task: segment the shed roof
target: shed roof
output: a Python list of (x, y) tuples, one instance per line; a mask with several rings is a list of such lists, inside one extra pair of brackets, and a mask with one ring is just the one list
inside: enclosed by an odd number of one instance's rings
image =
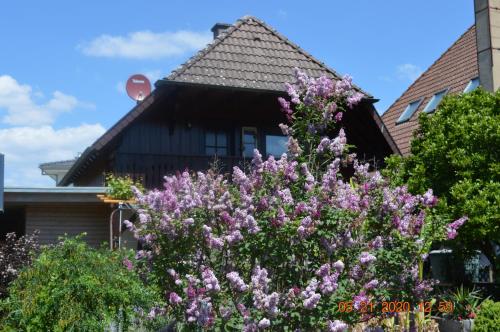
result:
[[(394, 140), (403, 155), (408, 155), (410, 152), (410, 142), (413, 136), (414, 131), (418, 128), (418, 115), (420, 114), (434, 94), (447, 89), (449, 93), (459, 93), (463, 91), (471, 79), (478, 77), (477, 52), (475, 26), (472, 26), (427, 69), (388, 109), (382, 116), (385, 126)], [(409, 103), (416, 101), (422, 99), (418, 108), (408, 121), (398, 124), (396, 122)]]

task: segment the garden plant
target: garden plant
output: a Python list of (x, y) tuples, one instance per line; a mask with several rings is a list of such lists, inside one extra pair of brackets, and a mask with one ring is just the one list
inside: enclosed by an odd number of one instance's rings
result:
[[(191, 174), (187, 171), (175, 176), (165, 177), (164, 189), (144, 193), (136, 192), (136, 199), (140, 207), (137, 222), (125, 222), (144, 246), (137, 254), (150, 281), (162, 288), (168, 302), (168, 306), (158, 308), (157, 315), (167, 313), (175, 317), (179, 330), (212, 329), (256, 331), (261, 330), (314, 330), (345, 331), (349, 325), (382, 316), (383, 302), (408, 303), (408, 310), (412, 310), (423, 300), (427, 301), (433, 282), (423, 279), (423, 264), (432, 242), (455, 237), (458, 229), (466, 221), (465, 217), (452, 222), (434, 214), (437, 199), (430, 189), (421, 195), (412, 195), (405, 186), (390, 187), (389, 182), (367, 164), (362, 164), (350, 150), (342, 123), (343, 112), (357, 112), (356, 104), (363, 103), (363, 95), (354, 88), (349, 77), (337, 80), (324, 77), (314, 79), (297, 69), (297, 83), (287, 85), (289, 99), (278, 99), (289, 123), (279, 125), (288, 138), (288, 152), (277, 159), (270, 155), (265, 161), (256, 149), (249, 169), (234, 168), (231, 175), (220, 174), (213, 170)], [(389, 306), (384, 314), (390, 319), (397, 309)]]
[(446, 96), (434, 114), (421, 113), (419, 120), (419, 127), (411, 144), (411, 153), (408, 157), (392, 156), (388, 161), (388, 174), (395, 184), (407, 183), (409, 192), (422, 195), (430, 186), (441, 199), (435, 211), (447, 218), (458, 218), (466, 214), (469, 220), (454, 241), (455, 253), (461, 259), (476, 255), (478, 249), (487, 256), (493, 267), (494, 279), (500, 280), (500, 262), (494, 246), (500, 245), (500, 90), (493, 94), (480, 88), (468, 93)]
[(21, 270), (17, 278), (9, 287), (9, 297), (0, 302), (0, 331), (103, 331), (112, 325), (119, 326), (124, 330), (141, 320), (147, 322), (151, 308), (158, 305), (159, 298), (153, 287), (145, 287), (133, 267), (134, 258), (124, 252), (92, 249), (78, 237), (68, 238), (56, 245), (42, 248), (40, 255), (34, 260), (31, 266)]

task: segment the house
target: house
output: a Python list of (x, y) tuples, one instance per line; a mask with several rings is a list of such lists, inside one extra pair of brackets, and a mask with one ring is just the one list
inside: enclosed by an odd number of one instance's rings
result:
[[(281, 155), (285, 150), (286, 139), (277, 125), (285, 120), (277, 101), (278, 96), (285, 96), (284, 83), (294, 81), (293, 70), (296, 66), (314, 77), (325, 75), (333, 79), (341, 78), (335, 71), (316, 59), (259, 19), (246, 15), (233, 25), (217, 23), (213, 26), (214, 41), (165, 78), (156, 82), (154, 91), (121, 119), (81, 155), (58, 184), (62, 186), (103, 186), (104, 173), (127, 174), (142, 180), (147, 188), (161, 187), (164, 175), (186, 169), (195, 170), (206, 170), (216, 157), (225, 170), (245, 163), (253, 154), (253, 149), (257, 148), (265, 154)], [(381, 164), (387, 155), (399, 152), (386, 130), (381, 130), (382, 122), (373, 105), (375, 101), (369, 94), (359, 89), (366, 96), (360, 106), (346, 114), (344, 123), (349, 141), (357, 147), (356, 153), (363, 159)]]
[[(21, 234), (39, 228), (42, 243), (50, 243), (63, 233), (74, 234), (85, 231), (91, 244), (96, 245), (111, 238), (111, 213), (116, 206), (111, 207), (96, 197), (104, 192), (104, 173), (127, 174), (142, 180), (147, 188), (161, 187), (164, 176), (184, 169), (195, 170), (206, 170), (216, 157), (222, 168), (229, 171), (233, 166), (245, 164), (253, 155), (255, 147), (266, 154), (280, 156), (285, 150), (285, 138), (277, 125), (285, 120), (276, 98), (285, 96), (284, 83), (294, 81), (294, 68), (298, 67), (314, 78), (324, 75), (337, 80), (340, 76), (265, 23), (251, 16), (245, 16), (232, 25), (217, 23), (212, 29), (215, 38), (210, 44), (165, 78), (156, 82), (154, 91), (137, 105), (91, 145), (77, 160), (41, 164), (40, 169), (56, 181), (58, 187), (36, 189), (6, 188), (6, 210), (0, 221), (5, 227)], [(377, 100), (358, 88), (366, 96), (357, 107), (345, 114), (343, 121), (349, 142), (355, 145), (358, 156), (376, 166), (387, 156), (399, 151), (384, 127), (373, 103)]]
[(452, 45), (394, 102), (382, 116), (385, 126), (402, 154), (407, 156), (410, 152), (410, 143), (414, 132), (418, 127), (418, 117), (421, 112), (431, 113), (435, 111), (439, 103), (446, 94), (468, 92), (480, 85), (490, 91), (496, 91), (500, 86), (500, 0), (475, 0), (475, 25), (472, 26)]

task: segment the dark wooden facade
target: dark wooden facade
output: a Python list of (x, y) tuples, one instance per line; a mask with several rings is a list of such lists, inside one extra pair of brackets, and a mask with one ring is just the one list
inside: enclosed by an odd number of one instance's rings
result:
[[(263, 91), (184, 84), (157, 88), (157, 93), (160, 97), (142, 114), (111, 140), (110, 144), (96, 155), (93, 161), (73, 182), (78, 186), (103, 185), (104, 173), (109, 172), (122, 175), (127, 174), (143, 181), (145, 186), (149, 188), (160, 187), (164, 176), (187, 169), (194, 171), (207, 169), (216, 158), (223, 171), (230, 171), (234, 165), (242, 166), (250, 160), (252, 145), (245, 133), (255, 135), (256, 146), (263, 155), (271, 155), (273, 148), (268, 143), (272, 140), (286, 141), (277, 125), (286, 121), (276, 100), (281, 94)], [(345, 125), (349, 141), (357, 147), (357, 152), (363, 159), (380, 161), (392, 152), (372, 117), (374, 110), (370, 101), (345, 115)], [(214, 146), (214, 136), (219, 140)]]

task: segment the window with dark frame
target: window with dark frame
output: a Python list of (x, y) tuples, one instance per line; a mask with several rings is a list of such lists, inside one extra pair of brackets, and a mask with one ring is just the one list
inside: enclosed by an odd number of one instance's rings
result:
[(252, 158), (253, 156), (253, 152), (257, 147), (257, 129), (254, 127), (243, 127), (242, 130), (242, 156), (248, 158)]
[(441, 101), (448, 91), (448, 89), (445, 89), (441, 91), (433, 95), (433, 96), (430, 100), (426, 106), (423, 111), (426, 113), (431, 113), (435, 111)]
[(210, 155), (227, 156), (228, 152), (228, 141), (227, 132), (223, 130), (207, 130), (205, 133), (205, 154)]

